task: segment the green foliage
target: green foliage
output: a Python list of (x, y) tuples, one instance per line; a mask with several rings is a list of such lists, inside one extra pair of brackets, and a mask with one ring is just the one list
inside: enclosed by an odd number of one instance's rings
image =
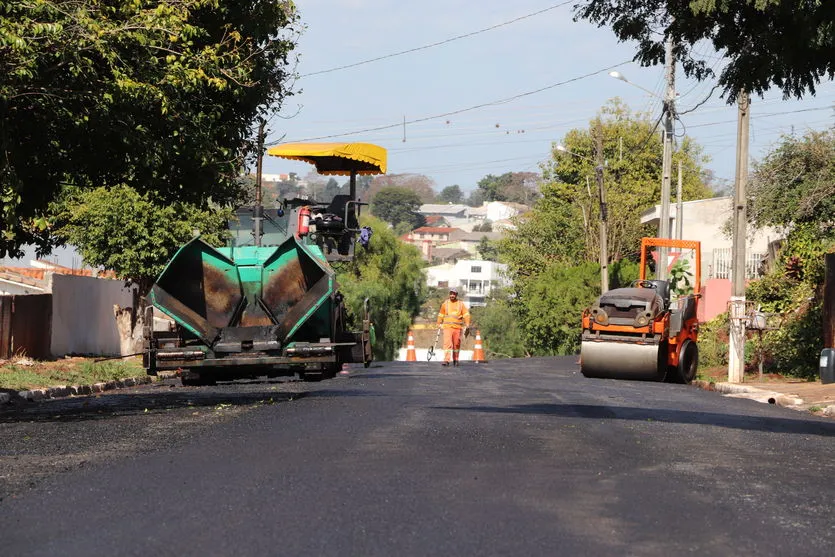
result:
[(471, 207), (481, 207), (485, 201), (484, 194), (481, 189), (472, 190), (466, 200), (466, 204)]
[(496, 201), (515, 202), (528, 205), (534, 202), (539, 196), (538, 190), (540, 179), (538, 174), (530, 172), (509, 172), (499, 176), (487, 175), (478, 182), (477, 186), (482, 195), (483, 201)]
[(0, 389), (25, 390), (49, 387), (59, 385), (73, 386), (78, 385), (88, 385), (96, 383), (128, 378), (145, 377), (146, 373), (139, 358), (129, 360), (114, 360), (98, 362), (90, 360), (74, 361), (36, 362), (25, 366), (15, 362), (0, 366)]
[(769, 356), (764, 367), (767, 370), (809, 379), (817, 378), (818, 370), (818, 359), (821, 351), (824, 347), (822, 333), (823, 306), (819, 300), (799, 306), (797, 311), (788, 314), (782, 325), (779, 329), (765, 332), (763, 336), (763, 343), (765, 351)]
[(706, 368), (728, 366), (728, 357), (729, 343), (728, 339), (729, 323), (729, 314), (726, 312), (713, 318), (712, 320), (700, 325), (698, 342), (699, 356), (699, 366), (704, 369)]
[(749, 214), (754, 224), (761, 227), (768, 226), (788, 227), (796, 224), (817, 223), (832, 226), (832, 216), (835, 212), (835, 130), (821, 132), (811, 131), (800, 137), (784, 135), (777, 147), (755, 166), (748, 192), (749, 202)]
[(672, 292), (677, 296), (686, 296), (692, 294), (694, 290), (691, 280), (694, 274), (690, 271), (690, 262), (685, 259), (678, 259), (669, 271), (669, 280)]
[(476, 251), (481, 259), (489, 261), (499, 261), (499, 251), (497, 242), (488, 240), (486, 236), (483, 236), (476, 247)]
[(507, 291), (496, 289), (491, 294), (486, 306), (471, 308), (473, 328), (478, 328), (484, 341), (484, 348), (488, 358), (496, 358), (521, 357), (529, 355), (524, 345), (524, 334), (521, 328), (516, 314), (511, 306), (509, 295)]
[(85, 262), (91, 265), (115, 271), (118, 277), (132, 280), (140, 285), (140, 295), (144, 297), (153, 282), (179, 247), (194, 236), (194, 230), (198, 231), (208, 244), (221, 245), (225, 243), (226, 224), (233, 211), (216, 208), (203, 209), (186, 202), (164, 202), (155, 194), (149, 192), (142, 194), (127, 185), (108, 188), (76, 191), (55, 205), (56, 237), (77, 247)]
[(475, 225), (472, 230), (474, 232), (491, 232), (493, 229), (491, 222), (487, 221), (480, 224)]
[(402, 223), (408, 224), (410, 230), (425, 225), (425, 217), (418, 212), (421, 204), (421, 200), (417, 193), (409, 189), (405, 188), (392, 186), (381, 189), (373, 197), (371, 203), (371, 211), (373, 215), (389, 223), (394, 227), (398, 227)]
[(355, 321), (362, 313), (363, 300), (369, 299), (378, 342), (374, 347), (375, 358), (386, 361), (393, 359), (405, 336), (412, 321), (419, 313), (426, 296), (424, 265), (419, 252), (416, 248), (400, 241), (384, 222), (373, 217), (362, 216), (361, 226), (370, 226), (374, 232), (368, 250), (358, 248), (354, 261), (347, 263), (334, 263), (339, 290), (344, 294), (350, 314)]
[(508, 274), (514, 282), (523, 282), (536, 276), (553, 263), (582, 261), (585, 257), (582, 233), (582, 228), (577, 226), (579, 215), (579, 209), (570, 203), (564, 203), (553, 191), (558, 187), (553, 184), (546, 184), (543, 188), (544, 197), (536, 203), (532, 210), (514, 219), (517, 227), (516, 232), (507, 235), (497, 242), (501, 262), (508, 263)]
[(513, 307), (519, 317), (518, 321), (524, 331), (526, 346), (530, 347), (531, 352), (542, 355), (566, 355), (576, 353), (579, 349), (582, 313), (600, 294), (600, 266), (592, 262), (585, 262), (575, 266), (555, 262), (534, 278), (525, 282), (517, 298), (513, 300)]
[(436, 203), (450, 203), (457, 204), (463, 202), (463, 193), (458, 185), (453, 185), (444, 188), (436, 198)]
[(610, 289), (629, 287), (640, 277), (640, 264), (629, 259), (622, 259), (609, 264), (609, 285)]
[(448, 297), (449, 290), (446, 288), (431, 287), (431, 286), (426, 289), (425, 298), (420, 311), (420, 317), (434, 323), (436, 322), (438, 312), (441, 305)]
[(288, 57), (294, 46), (298, 17), (292, 2), (248, 0), (98, 0), (24, 2), (0, 0), (0, 198), (0, 255), (19, 253), (22, 244), (35, 243), (47, 250), (51, 233), (45, 218), (47, 207), (67, 184), (84, 189), (127, 185), (141, 194), (153, 193), (161, 203), (188, 203), (206, 209), (210, 198), (220, 204), (235, 203), (241, 191), (236, 179), (247, 155), (253, 152), (253, 122), (279, 109), (281, 100), (290, 93), (284, 86), (291, 74)]
[(637, 62), (644, 66), (663, 64), (665, 52), (664, 43), (669, 36), (675, 45), (677, 63), (683, 67), (685, 75), (701, 80), (713, 76), (712, 60), (705, 59), (703, 42), (710, 42), (715, 50), (723, 54), (723, 68), (717, 80), (728, 102), (734, 102), (740, 90), (762, 94), (774, 84), (788, 97), (814, 93), (822, 77), (835, 77), (833, 54), (835, 50), (835, 14), (829, 1), (781, 0), (640, 0), (614, 2), (610, 0), (587, 0), (575, 6), (575, 18), (588, 20), (599, 26), (610, 26), (620, 41), (638, 43)]
[[(544, 198), (536, 206), (546, 202), (552, 207), (544, 218), (566, 220), (562, 227), (573, 231), (560, 239), (571, 244), (573, 253), (588, 261), (598, 260), (600, 251), (599, 234), (600, 215), (599, 188), (596, 178), (597, 159), (601, 158), (606, 162), (603, 173), (603, 187), (606, 193), (608, 213), (608, 233), (607, 240), (609, 260), (615, 261), (637, 252), (642, 237), (654, 235), (652, 229), (641, 224), (637, 216), (660, 201), (663, 144), (654, 132), (655, 122), (644, 114), (636, 114), (617, 100), (613, 100), (601, 110), (600, 115), (591, 122), (588, 129), (575, 129), (568, 132), (561, 142), (566, 151), (553, 149), (551, 159), (545, 164), (543, 175), (547, 185), (543, 189)], [(711, 197), (712, 193), (701, 181), (703, 158), (699, 145), (685, 139), (673, 157), (673, 164), (682, 163), (684, 199), (689, 200)], [(602, 133), (602, 158), (596, 151), (597, 137)]]

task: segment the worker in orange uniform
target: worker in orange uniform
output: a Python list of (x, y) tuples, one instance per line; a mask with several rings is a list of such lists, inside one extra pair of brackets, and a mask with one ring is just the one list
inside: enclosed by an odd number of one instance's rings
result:
[(465, 304), (458, 299), (458, 290), (452, 287), (449, 291), (449, 299), (442, 303), (438, 316), (437, 323), (439, 327), (443, 329), (443, 346), (445, 354), (442, 366), (449, 366), (450, 360), (454, 366), (458, 365), (462, 331), (464, 332), (464, 336), (469, 336), (470, 314)]

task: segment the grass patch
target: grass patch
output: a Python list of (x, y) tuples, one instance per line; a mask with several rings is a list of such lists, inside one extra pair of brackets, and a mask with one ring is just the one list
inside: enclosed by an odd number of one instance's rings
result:
[(140, 377), (146, 374), (139, 358), (96, 362), (91, 358), (68, 358), (55, 361), (36, 361), (24, 359), (16, 359), (0, 365), (0, 389), (25, 390), (55, 386), (84, 385), (133, 377)]

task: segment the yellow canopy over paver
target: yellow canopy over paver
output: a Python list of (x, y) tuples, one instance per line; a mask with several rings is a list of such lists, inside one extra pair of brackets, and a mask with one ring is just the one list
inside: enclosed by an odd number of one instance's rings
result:
[(324, 175), (349, 175), (353, 172), (362, 175), (382, 174), (386, 172), (387, 152), (383, 147), (368, 143), (288, 143), (274, 146), (267, 149), (267, 154), (287, 159), (304, 161), (315, 165), (317, 172)]

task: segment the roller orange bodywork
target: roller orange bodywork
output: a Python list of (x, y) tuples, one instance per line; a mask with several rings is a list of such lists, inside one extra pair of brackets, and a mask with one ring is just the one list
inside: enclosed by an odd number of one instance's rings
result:
[[(653, 380), (670, 380), (687, 384), (694, 379), (698, 363), (698, 325), (697, 312), (700, 299), (701, 269), (700, 242), (694, 241), (654, 238), (642, 238), (640, 277), (635, 287), (614, 289), (602, 295), (594, 305), (584, 311), (582, 319), (581, 370), (586, 377), (600, 377)], [(672, 304), (669, 299), (670, 282), (647, 279), (647, 255), (652, 247), (675, 248), (694, 251), (695, 266), (693, 292), (680, 297)]]

